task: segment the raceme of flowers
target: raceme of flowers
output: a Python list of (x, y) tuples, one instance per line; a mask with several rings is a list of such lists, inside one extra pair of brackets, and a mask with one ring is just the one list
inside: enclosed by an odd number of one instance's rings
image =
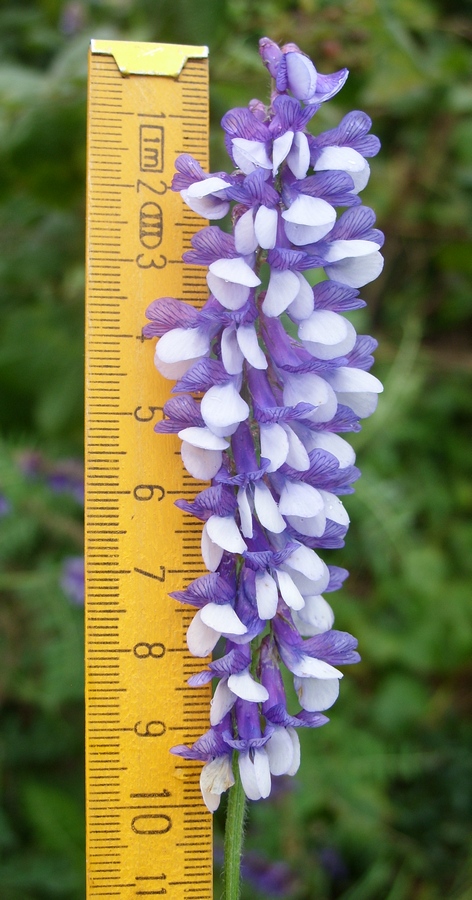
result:
[[(253, 99), (247, 108), (232, 109), (221, 120), (233, 173), (206, 174), (195, 159), (185, 153), (177, 159), (173, 187), (192, 210), (213, 221), (231, 214), (231, 234), (214, 225), (201, 228), (183, 262), (207, 267), (208, 299), (200, 310), (169, 296), (150, 303), (143, 335), (158, 338), (154, 363), (163, 375), (176, 381), (156, 431), (180, 436), (182, 462), (192, 477), (212, 482), (193, 501), (177, 500), (177, 505), (203, 522), (201, 549), (207, 573), (171, 596), (197, 609), (186, 638), (195, 657), (206, 657), (223, 637), (224, 654), (189, 679), (195, 688), (216, 679), (208, 731), (191, 746), (174, 746), (173, 753), (204, 762), (200, 784), (206, 805), (212, 811), (218, 807), (221, 793), (234, 784), (232, 757), (236, 751), (244, 792), (252, 801), (269, 796), (272, 776), (296, 774), (300, 759), (298, 727), (316, 728), (329, 721), (324, 713), (337, 699), (342, 666), (359, 661), (355, 637), (333, 629), (334, 614), (324, 595), (339, 589), (348, 572), (325, 563), (317, 551), (341, 547), (350, 521), (341, 499), (359, 476), (353, 450), (342, 434), (360, 430), (359, 420), (374, 412), (382, 385), (370, 372), (374, 339), (357, 333), (345, 313), (365, 305), (357, 290), (377, 277), (382, 269), (382, 235), (374, 226), (375, 216), (358, 198), (370, 175), (367, 159), (378, 153), (379, 139), (369, 134), (371, 122), (364, 112), (350, 112), (334, 129), (314, 135), (307, 130), (322, 103), (330, 100), (346, 82), (347, 70), (322, 76), (296, 45), (278, 46), (266, 37), (260, 41), (260, 54), (272, 77), (273, 89), (270, 106)], [(291, 672), (300, 710), (289, 713), (280, 664)]]

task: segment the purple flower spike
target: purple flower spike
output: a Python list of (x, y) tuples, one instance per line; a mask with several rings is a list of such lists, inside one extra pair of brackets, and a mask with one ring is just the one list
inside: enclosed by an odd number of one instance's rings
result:
[[(348, 572), (324, 562), (322, 552), (343, 547), (350, 520), (343, 502), (359, 476), (354, 451), (343, 435), (360, 430), (360, 421), (374, 411), (382, 385), (371, 372), (376, 341), (358, 333), (346, 314), (365, 305), (358, 291), (381, 273), (383, 235), (375, 226), (374, 212), (361, 204), (360, 195), (370, 176), (369, 160), (380, 149), (368, 116), (359, 110), (346, 114), (338, 126), (322, 132), (315, 114), (344, 84), (348, 70), (323, 75), (295, 44), (278, 45), (268, 38), (260, 39), (260, 55), (274, 82), (269, 106), (256, 99), (225, 114), (222, 124), (232, 172), (207, 173), (189, 153), (178, 157), (172, 188), (193, 211), (213, 220), (231, 216), (231, 234), (216, 225), (202, 227), (183, 256), (185, 265), (207, 266), (208, 296), (198, 310), (181, 300), (166, 297), (149, 304), (143, 336), (157, 339), (155, 363), (160, 373), (176, 382), (154, 431), (180, 437), (182, 462), (192, 477), (209, 484), (192, 499), (177, 499), (176, 505), (202, 522), (201, 553), (207, 572), (170, 597), (195, 609), (186, 636), (191, 655), (203, 659), (218, 645), (217, 659), (192, 673), (188, 683), (195, 688), (216, 682), (209, 713), (209, 730), (190, 747), (179, 745), (172, 752), (202, 762), (201, 791), (208, 810), (217, 810), (222, 792), (233, 786), (232, 756), (236, 757), (246, 797), (254, 801), (268, 797), (275, 776), (296, 774), (300, 761), (299, 727), (318, 728), (329, 721), (323, 713), (335, 703), (343, 674), (339, 667), (359, 661), (355, 637), (334, 629), (334, 608), (325, 596), (339, 590)], [(284, 665), (293, 677), (293, 697), (287, 696), (282, 671)]]

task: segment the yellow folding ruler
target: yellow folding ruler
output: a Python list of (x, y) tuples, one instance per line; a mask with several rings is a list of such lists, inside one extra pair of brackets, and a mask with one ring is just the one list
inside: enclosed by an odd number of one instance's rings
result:
[(99, 40), (91, 43), (89, 86), (87, 225), (86, 387), (86, 634), (87, 900), (165, 895), (168, 900), (209, 900), (212, 896), (212, 822), (198, 790), (201, 765), (169, 754), (172, 745), (192, 742), (208, 728), (208, 692), (187, 687), (187, 678), (202, 665), (189, 655), (184, 637), (193, 611), (169, 599), (168, 592), (181, 589), (204, 571), (200, 555), (198, 522), (174, 507), (176, 497), (193, 498), (202, 487), (182, 471), (178, 438), (153, 433), (172, 386), (153, 369), (153, 342), (141, 339), (147, 304), (159, 296), (173, 296), (198, 305), (207, 293), (204, 269), (183, 266), (181, 255), (203, 223), (170, 188), (176, 156), (187, 151), (208, 168), (208, 91), (207, 48)]

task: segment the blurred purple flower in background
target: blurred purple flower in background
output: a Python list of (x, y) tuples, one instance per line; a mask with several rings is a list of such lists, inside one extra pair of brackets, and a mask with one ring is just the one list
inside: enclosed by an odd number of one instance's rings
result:
[(61, 579), (60, 583), (63, 590), (67, 597), (75, 604), (79, 606), (84, 605), (84, 560), (83, 556), (73, 556), (67, 558), (63, 561)]
[(2, 494), (0, 492), (0, 518), (7, 516), (11, 510), (11, 505), (7, 498)]
[(19, 468), (28, 478), (41, 479), (56, 493), (66, 494), (74, 498), (79, 504), (84, 505), (84, 470), (82, 461), (74, 458), (55, 461), (49, 460), (37, 451), (24, 451), (19, 457)]

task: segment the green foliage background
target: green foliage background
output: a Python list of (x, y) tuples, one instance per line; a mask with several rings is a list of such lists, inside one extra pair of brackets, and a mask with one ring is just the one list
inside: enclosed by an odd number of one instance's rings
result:
[(64, 557), (81, 553), (81, 507), (72, 497), (49, 490), (48, 476), (60, 460), (82, 457), (82, 355), (86, 56), (91, 36), (210, 44), (212, 72), (212, 169), (227, 167), (217, 123), (226, 109), (267, 93), (266, 78), (256, 53), (260, 36), (297, 42), (324, 73), (348, 65), (352, 74), (340, 97), (317, 114), (316, 128), (333, 127), (350, 108), (367, 110), (384, 145), (363, 200), (374, 208), (387, 238), (385, 273), (363, 292), (369, 309), (356, 314), (356, 327), (379, 338), (376, 372), (386, 383), (379, 410), (354, 439), (363, 476), (348, 504), (352, 520), (346, 550), (336, 552), (336, 561), (352, 570), (347, 589), (334, 597), (338, 628), (357, 634), (364, 662), (349, 672), (329, 726), (304, 736), (301, 773), (265, 804), (252, 804), (247, 843), (252, 872), (245, 888), (245, 900), (283, 895), (257, 888), (253, 875), (272, 859), (286, 863), (285, 896), (298, 900), (469, 900), (472, 896), (471, 812), (472, 790), (471, 654), (472, 642), (472, 455), (470, 450), (472, 395), (471, 319), (472, 315), (472, 9), (470, 0), (259, 0), (2, 0), (0, 7), (0, 385), (0, 486), (3, 513), (0, 523), (0, 763), (3, 792), (0, 810), (0, 900), (83, 899), (82, 612), (62, 594), (60, 575)]

